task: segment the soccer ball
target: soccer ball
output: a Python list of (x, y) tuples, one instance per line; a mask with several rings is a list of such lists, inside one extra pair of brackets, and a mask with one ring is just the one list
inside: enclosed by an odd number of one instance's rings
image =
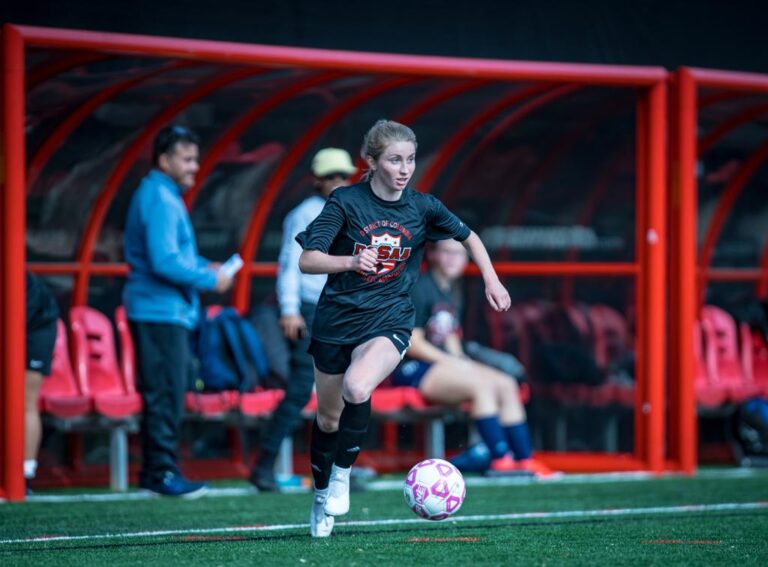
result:
[(466, 493), (465, 483), (462, 475), (456, 467), (447, 461), (439, 459), (429, 459), (416, 464), (407, 474), (404, 484), (404, 496), (407, 504), (418, 516), (431, 520), (443, 520), (458, 511), (464, 501)]

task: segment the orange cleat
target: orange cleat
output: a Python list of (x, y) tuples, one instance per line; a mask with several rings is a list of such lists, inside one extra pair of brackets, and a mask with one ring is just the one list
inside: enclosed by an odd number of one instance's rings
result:
[(527, 472), (537, 477), (544, 478), (551, 477), (558, 474), (545, 465), (544, 463), (533, 458), (529, 458), (516, 462), (517, 470)]
[(520, 474), (520, 471), (514, 459), (508, 454), (505, 456), (492, 460), (489, 468), (486, 474), (490, 476), (509, 475)]

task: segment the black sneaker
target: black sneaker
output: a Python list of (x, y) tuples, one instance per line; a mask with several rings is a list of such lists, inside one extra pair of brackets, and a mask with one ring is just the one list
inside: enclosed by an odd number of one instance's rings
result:
[(252, 471), (249, 477), (249, 482), (262, 492), (279, 492), (280, 490), (273, 471), (271, 470), (255, 467)]
[(187, 499), (193, 499), (198, 498), (203, 495), (208, 491), (208, 485), (203, 482), (190, 481), (179, 474), (167, 471), (161, 479), (153, 482), (144, 481), (139, 483), (139, 487), (159, 495), (179, 497)]
[(31, 487), (31, 479), (27, 478), (25, 478), (25, 495), (27, 496), (35, 494)]

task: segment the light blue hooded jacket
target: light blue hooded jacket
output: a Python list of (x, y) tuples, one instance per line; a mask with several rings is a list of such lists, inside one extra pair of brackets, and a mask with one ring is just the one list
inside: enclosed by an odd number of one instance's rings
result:
[(213, 290), (216, 283), (216, 271), (209, 267), (209, 261), (198, 255), (195, 236), (188, 212), (182, 198), (182, 188), (163, 172), (153, 169), (142, 181), (132, 199), (128, 213), (125, 231), (125, 258), (131, 269), (122, 295), (128, 319), (133, 321), (178, 324), (188, 329), (196, 328), (199, 315), (198, 290)]

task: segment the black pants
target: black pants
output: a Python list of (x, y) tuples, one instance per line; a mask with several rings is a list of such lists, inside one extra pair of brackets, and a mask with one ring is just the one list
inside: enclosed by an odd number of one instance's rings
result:
[(190, 339), (188, 330), (180, 325), (130, 321), (130, 327), (135, 347), (138, 373), (137, 388), (143, 397), (143, 420), (141, 426), (142, 466), (139, 477), (140, 483), (152, 482), (161, 478), (166, 471), (178, 473), (177, 453), (190, 358)]
[(301, 308), (301, 314), (307, 324), (307, 331), (304, 336), (291, 345), (291, 355), (290, 374), (284, 398), (276, 409), (266, 429), (262, 443), (262, 451), (265, 455), (267, 460), (271, 459), (272, 463), (267, 462), (263, 463), (269, 467), (274, 461), (274, 456), (278, 453), (282, 440), (287, 436), (291, 434), (301, 418), (300, 414), (303, 408), (309, 401), (314, 383), (314, 370), (312, 357), (306, 352), (310, 341), (309, 333), (315, 314), (316, 304), (302, 303)]

